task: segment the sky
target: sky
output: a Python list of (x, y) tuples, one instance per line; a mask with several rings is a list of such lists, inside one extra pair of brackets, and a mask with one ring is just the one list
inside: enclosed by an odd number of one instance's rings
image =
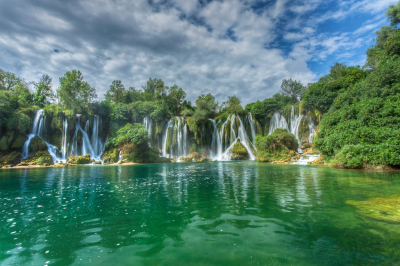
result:
[(14, 73), (29, 82), (38, 81), (43, 74), (49, 74), (53, 79), (53, 90), (58, 89), (59, 78), (72, 69), (81, 70), (85, 81), (97, 89), (98, 98), (102, 100), (113, 80), (121, 80), (125, 87), (140, 89), (150, 77), (162, 79), (167, 86), (177, 85), (183, 88), (187, 94), (187, 99), (194, 102), (200, 94), (212, 93), (220, 102), (226, 101), (228, 96), (236, 95), (245, 104), (270, 97), (279, 91), (282, 79), (290, 78), (301, 81), (305, 85), (328, 73), (330, 66), (336, 62), (363, 66), (366, 58), (365, 52), (374, 42), (375, 31), (387, 23), (385, 12), (390, 4), (396, 4), (398, 0), (225, 0), (218, 1), (204, 0), (63, 0), (1, 0), (0, 5), (0, 68)]

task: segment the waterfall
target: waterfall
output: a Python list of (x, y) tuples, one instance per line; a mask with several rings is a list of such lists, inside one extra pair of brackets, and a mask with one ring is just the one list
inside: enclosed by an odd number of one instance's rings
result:
[(248, 122), (250, 126), (250, 128), (252, 139), (252, 143), (254, 146), (256, 135), (256, 131), (257, 133), (256, 126), (256, 122), (251, 113), (248, 113), (246, 116)]
[(270, 123), (268, 134), (269, 135), (270, 135), (277, 129), (285, 129), (289, 132), (290, 132), (289, 129), (288, 124), (284, 116), (277, 112), (272, 116)]
[(62, 142), (62, 151), (61, 149), (62, 156), (62, 160), (64, 160), (64, 162), (67, 158), (67, 151), (69, 144), (67, 144), (67, 140), (68, 124), (66, 117), (63, 122)]
[(213, 159), (221, 158), (222, 154), (222, 136), (218, 131), (217, 124), (214, 119), (208, 119), (212, 122), (213, 126), (213, 132), (211, 146), (210, 152), (212, 160)]
[[(308, 142), (311, 144), (313, 141), (313, 137), (316, 127), (314, 122), (310, 116), (304, 116), (301, 114), (296, 115), (295, 110), (293, 105), (292, 107), (288, 123), (284, 116), (278, 113), (274, 113), (274, 114), (270, 122), (270, 126), (269, 130), (268, 135), (272, 134), (276, 129), (281, 128), (286, 130), (294, 135), (298, 141), (299, 147), (302, 145), (302, 140), (303, 136), (300, 136), (300, 126), (302, 119), (308, 119), (307, 124), (309, 131)], [(303, 151), (299, 148), (298, 151), (300, 153)]]
[(182, 117), (173, 117), (168, 123), (165, 128), (165, 131), (163, 137), (162, 153), (164, 157), (171, 158), (180, 158), (181, 156), (186, 157), (187, 155), (187, 127), (186, 120)]
[(38, 137), (44, 141), (48, 148), (48, 151), (53, 160), (54, 163), (63, 161), (63, 159), (57, 156), (57, 154), (58, 148), (44, 140), (43, 130), (44, 130), (45, 119), (44, 110), (40, 109), (36, 113), (33, 123), (32, 129), (29, 135), (28, 136), (28, 140), (24, 143), (23, 148), (22, 155), (22, 159), (24, 159), (28, 158), (29, 154), (29, 146), (31, 141), (34, 137)]
[[(243, 144), (249, 155), (250, 160), (254, 160), (255, 156), (253, 153), (252, 149), (255, 149), (254, 143), (250, 139), (247, 133), (243, 122), (240, 117), (233, 114), (228, 117), (226, 121), (222, 124), (219, 133), (218, 131), (217, 124), (214, 119), (209, 119), (213, 125), (213, 134), (210, 151), (211, 151), (211, 158), (214, 160), (230, 160), (232, 155), (231, 150), (235, 144), (239, 141)], [(255, 128), (250, 132), (255, 135)], [(234, 128), (237, 127), (237, 130)]]
[[(108, 139), (103, 143), (101, 139), (99, 129), (101, 125), (101, 118), (95, 114), (92, 130), (92, 138), (90, 141), (89, 134), (89, 126), (90, 128), (89, 119), (85, 124), (85, 129), (82, 129), (80, 122), (80, 114), (77, 114), (77, 123), (75, 127), (75, 131), (72, 142), (72, 148), (71, 152), (74, 156), (78, 156), (88, 154), (90, 155), (90, 159), (93, 159), (97, 161), (101, 161), (101, 157), (104, 151), (106, 143)], [(78, 142), (77, 138), (78, 132), (82, 132), (82, 143), (81, 152), (79, 152), (78, 147)]]
[[(291, 133), (295, 136), (298, 141), (298, 143), (299, 147), (301, 146), (302, 142), (299, 132), (300, 123), (303, 117), (302, 113), (297, 116), (297, 114), (296, 116), (294, 107), (293, 105), (291, 109), (290, 122), (290, 133)], [(298, 149), (298, 152), (300, 153), (303, 151), (299, 148)]]
[(314, 135), (316, 128), (314, 121), (309, 116), (308, 125), (309, 131), (309, 135), (308, 140), (311, 145), (313, 142)]
[(143, 125), (145, 125), (145, 127), (149, 133), (149, 139), (150, 137), (149, 146), (151, 146), (152, 134), (152, 121), (151, 117), (147, 116), (143, 119)]
[[(80, 125), (80, 114), (77, 114), (77, 122), (71, 148), (71, 153), (77, 156), (86, 154), (90, 154), (90, 158), (101, 162), (101, 157), (104, 151), (105, 145), (108, 139), (107, 137), (104, 143), (101, 141), (99, 129), (101, 128), (101, 118), (95, 114), (92, 130), (92, 136), (90, 141), (88, 133), (90, 127), (89, 120), (85, 124), (85, 130), (82, 129)], [(44, 141), (48, 147), (48, 151), (53, 160), (54, 163), (61, 162), (67, 162), (69, 143), (67, 143), (68, 127), (68, 122), (66, 118), (63, 120), (61, 152), (59, 154), (58, 147), (57, 147), (47, 142), (44, 138), (44, 134), (43, 134), (45, 123), (45, 117), (44, 110), (41, 109), (37, 111), (34, 119), (32, 129), (28, 136), (28, 140), (23, 144), (22, 159), (26, 159), (29, 154), (29, 146), (31, 141), (34, 137), (38, 137)], [(79, 131), (82, 133), (83, 137), (82, 149), (80, 153), (78, 150), (77, 135)]]

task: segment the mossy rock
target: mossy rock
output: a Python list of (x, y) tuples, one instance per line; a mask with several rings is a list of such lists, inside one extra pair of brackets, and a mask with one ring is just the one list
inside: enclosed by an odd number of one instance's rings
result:
[(174, 162), (170, 159), (165, 157), (159, 157), (158, 159), (157, 157), (156, 163), (171, 163)]
[(44, 151), (48, 149), (47, 144), (42, 139), (38, 137), (34, 137), (31, 141), (29, 147), (29, 151), (31, 152)]
[(22, 148), (24, 144), (28, 138), (25, 136), (21, 136), (21, 135), (17, 137), (13, 142), (11, 146), (12, 149), (22, 149)]
[(10, 153), (2, 156), (0, 158), (0, 167), (11, 166), (17, 165), (20, 162), (21, 158), (21, 153), (19, 152), (14, 151)]
[(194, 152), (189, 155), (190, 156), (184, 157), (182, 156), (178, 159), (182, 162), (192, 162), (193, 160), (198, 161), (201, 157), (199, 153), (198, 152)]
[(46, 166), (53, 165), (54, 163), (51, 156), (48, 151), (36, 151), (38, 152), (31, 153), (28, 158), (22, 160), (19, 166), (36, 166), (34, 165)]
[(8, 144), (9, 146), (8, 139), (6, 136), (2, 136), (0, 140), (0, 150), (3, 151), (4, 151), (8, 150)]
[(103, 156), (103, 162), (107, 164), (113, 163), (117, 163), (119, 160), (119, 149), (115, 148), (114, 149), (106, 151)]
[(90, 162), (90, 156), (91, 155), (87, 154), (80, 156), (75, 156), (71, 154), (69, 157), (67, 162), (70, 164), (89, 164)]
[(376, 220), (385, 222), (390, 223), (400, 223), (400, 195), (395, 195), (385, 198), (373, 198), (366, 201), (358, 201), (350, 200), (346, 201), (346, 203), (353, 206), (357, 208), (357, 213), (362, 216)]
[(236, 160), (247, 160), (249, 159), (249, 155), (247, 150), (244, 146), (240, 141), (237, 141), (232, 148), (231, 151), (232, 152), (231, 159)]

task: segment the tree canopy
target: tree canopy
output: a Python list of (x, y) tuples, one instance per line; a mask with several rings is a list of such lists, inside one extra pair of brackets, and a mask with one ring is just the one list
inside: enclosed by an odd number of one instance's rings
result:
[(64, 76), (59, 79), (60, 86), (57, 92), (60, 102), (67, 108), (76, 110), (81, 108), (84, 109), (93, 99), (97, 98), (96, 90), (92, 87), (85, 81), (83, 81), (82, 73), (78, 70), (71, 70), (73, 71), (66, 72)]

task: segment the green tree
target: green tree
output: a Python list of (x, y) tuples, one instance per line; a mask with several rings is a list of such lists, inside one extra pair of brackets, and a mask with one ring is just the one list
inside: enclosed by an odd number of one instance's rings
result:
[(241, 105), (241, 100), (236, 96), (229, 96), (227, 101), (223, 103), (225, 111), (230, 114), (238, 114), (243, 112), (243, 108)]
[(110, 139), (112, 145), (118, 146), (126, 144), (132, 144), (138, 146), (139, 146), (143, 145), (147, 147), (148, 146), (149, 138), (149, 134), (144, 125), (136, 123), (134, 124), (127, 123), (126, 125), (118, 130), (115, 138)]
[(45, 74), (43, 74), (39, 82), (40, 83), (34, 83), (34, 86), (36, 91), (34, 97), (34, 105), (36, 105), (42, 108), (46, 105), (51, 103), (51, 102), (55, 97), (54, 93), (52, 89), (52, 79), (49, 75)]
[(400, 1), (395, 5), (390, 5), (386, 13), (387, 17), (391, 24), (391, 26), (396, 26), (399, 22), (400, 24)]
[(307, 91), (303, 99), (303, 104), (309, 107), (314, 108), (324, 113), (328, 111), (337, 96), (341, 93), (353, 86), (358, 82), (366, 78), (366, 77), (370, 71), (365, 69), (360, 68), (360, 66), (353, 66), (349, 67), (341, 63), (335, 63), (331, 68), (330, 73), (322, 77), (315, 83), (309, 84)]
[(10, 91), (14, 90), (16, 86), (26, 85), (26, 82), (22, 79), (17, 76), (13, 73), (11, 72), (5, 71), (2, 69), (0, 69), (0, 90), (3, 90)]
[(124, 86), (120, 80), (114, 80), (110, 86), (110, 87), (106, 94), (105, 93), (105, 98), (111, 102), (117, 103), (121, 103), (124, 102), (124, 99), (126, 95), (126, 91), (124, 87)]
[(82, 73), (78, 70), (71, 70), (73, 71), (66, 72), (64, 76), (59, 79), (60, 86), (57, 92), (60, 101), (65, 108), (77, 110), (81, 107), (84, 111), (86, 107), (94, 98), (97, 98), (95, 88), (91, 87), (86, 81), (83, 81)]
[(208, 119), (216, 115), (218, 106), (218, 102), (216, 101), (214, 96), (210, 93), (206, 95), (204, 94), (200, 95), (196, 101), (196, 108), (193, 114), (193, 118), (197, 121), (203, 121)]
[(291, 79), (283, 79), (282, 81), (280, 93), (287, 96), (291, 97), (292, 99), (296, 101), (300, 101), (301, 92), (304, 90), (304, 87), (300, 81), (293, 80)]
[(169, 88), (169, 94), (167, 100), (167, 105), (174, 115), (179, 115), (182, 109), (184, 101), (186, 97), (186, 94), (183, 89), (179, 87), (176, 85), (175, 85)]

